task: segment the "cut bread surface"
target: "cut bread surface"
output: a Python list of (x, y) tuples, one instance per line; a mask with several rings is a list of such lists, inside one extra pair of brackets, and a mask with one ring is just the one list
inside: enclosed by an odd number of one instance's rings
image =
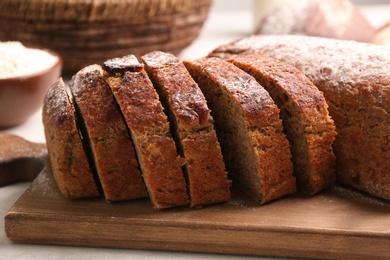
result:
[(171, 136), (167, 117), (164, 113), (159, 97), (142, 65), (138, 61), (134, 55), (130, 55), (125, 57), (109, 60), (104, 63), (104, 67), (109, 73), (106, 77), (106, 81), (109, 85), (112, 91), (125, 119), (135, 146), (138, 160), (142, 171), (142, 175), (148, 191), (151, 200), (155, 208), (160, 209), (183, 205), (187, 205), (189, 201), (186, 184), (181, 167), (184, 160), (178, 155), (174, 140)]
[(204, 58), (192, 61), (184, 61), (185, 66), (202, 90), (212, 111), (212, 115), (216, 123), (217, 134), (221, 144), (223, 156), (229, 173), (234, 181), (244, 192), (253, 197), (261, 203), (265, 203), (296, 191), (296, 186), (291, 159), (291, 155), (287, 139), (283, 132), (283, 127), (279, 115), (279, 110), (265, 89), (251, 76), (228, 62), (218, 58)]
[(333, 147), (336, 158), (336, 173), (338, 181), (390, 201), (390, 147), (389, 137), (390, 121), (389, 113), (390, 109), (390, 65), (389, 61), (390, 49), (382, 46), (357, 42), (323, 38), (293, 35), (264, 35), (244, 38), (219, 47), (210, 53), (210, 56), (215, 56), (227, 58), (242, 54), (256, 53), (276, 58), (297, 67), (302, 72), (322, 91), (329, 106), (329, 113), (335, 122), (337, 134)]
[(105, 197), (107, 201), (117, 201), (140, 198), (147, 196), (146, 188), (141, 176), (132, 141), (129, 136), (127, 128), (120, 111), (116, 104), (110, 88), (105, 81), (103, 69), (98, 65), (92, 65), (82, 69), (72, 77), (69, 83), (69, 87), (72, 93), (74, 103), (80, 119), (80, 122), (85, 130), (85, 136), (91, 149), (91, 153), (98, 177)]
[(58, 187), (64, 196), (71, 199), (95, 197), (100, 195), (85, 152), (80, 133), (73, 106), (65, 89), (65, 85), (61, 77), (54, 83), (48, 91), (43, 102), (42, 117), (47, 147), (53, 175), (56, 181)]
[(168, 114), (168, 117), (171, 123), (172, 133), (175, 138), (178, 149), (185, 160), (184, 169), (187, 178), (191, 207), (199, 207), (203, 205), (224, 202), (230, 199), (230, 188), (231, 182), (227, 177), (219, 143), (216, 136), (211, 115), (205, 99), (199, 87), (191, 77), (184, 65), (174, 55), (158, 51), (154, 51), (141, 57), (145, 64), (145, 68), (153, 82), (156, 89)]
[(333, 184), (336, 178), (334, 169), (335, 159), (332, 147), (336, 134), (334, 124), (328, 113), (328, 106), (322, 93), (315, 87), (313, 83), (296, 68), (285, 63), (269, 57), (254, 54), (252, 55), (240, 55), (230, 60), (235, 65), (255, 77), (258, 82), (268, 91), (280, 109), (283, 126), (290, 143), (295, 174), (297, 179), (298, 187), (305, 192), (312, 195)]

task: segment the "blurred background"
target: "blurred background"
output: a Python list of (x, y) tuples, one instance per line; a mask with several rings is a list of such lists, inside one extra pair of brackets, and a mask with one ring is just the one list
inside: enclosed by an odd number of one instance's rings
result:
[[(206, 38), (198, 37), (201, 32), (208, 32), (209, 37), (221, 36), (214, 43), (208, 45), (209, 52), (216, 44), (254, 33), (259, 21), (277, 7), (283, 7), (289, 19), (285, 19), (285, 15), (273, 17), (274, 23), (267, 26), (274, 28), (282, 22), (282, 26), (294, 24), (294, 27), (314, 27), (313, 19), (321, 21), (320, 25), (337, 24), (337, 29), (351, 17), (350, 27), (345, 30), (351, 31), (366, 32), (360, 24), (356, 24), (349, 0), (326, 1), (270, 0), (160, 0), (138, 1), (131, 0), (111, 1), (88, 1), (84, 0), (60, 1), (50, 1), (44, 0), (26, 1), (0, 0), (0, 41), (19, 41), (30, 47), (44, 48), (58, 52), (63, 58), (63, 72), (71, 76), (81, 68), (94, 63), (101, 63), (105, 60), (114, 57), (123, 56), (130, 53), (140, 56), (149, 51), (157, 49), (185, 57), (182, 52), (192, 46), (194, 41), (204, 40), (204, 44), (210, 41)], [(388, 10), (379, 7), (386, 4), (390, 7), (390, 0), (350, 0), (364, 8), (363, 13), (375, 14), (370, 16), (374, 18), (373, 24), (376, 28), (384, 23), (379, 17), (390, 17)], [(289, 34), (297, 32), (255, 31), (260, 34)], [(317, 6), (309, 10), (303, 9), (295, 10), (297, 14), (291, 14), (290, 10), (297, 6), (306, 8), (313, 5)], [(310, 35), (314, 28), (305, 28), (298, 33)], [(362, 39), (352, 39), (366, 42), (369, 37)], [(194, 52), (192, 48), (195, 56), (199, 57), (199, 49)], [(327, 26), (325, 30), (332, 31), (336, 30)], [(313, 16), (305, 20), (302, 16)], [(371, 6), (378, 6), (373, 12)], [(215, 36), (213, 29), (217, 32)]]
[[(252, 6), (252, 2), (255, 1), (264, 1), (262, 0), (214, 0), (214, 2), (212, 8), (213, 11), (234, 10), (241, 10), (250, 9)], [(353, 3), (360, 5), (364, 5), (383, 4), (390, 4), (390, 0), (352, 0)]]

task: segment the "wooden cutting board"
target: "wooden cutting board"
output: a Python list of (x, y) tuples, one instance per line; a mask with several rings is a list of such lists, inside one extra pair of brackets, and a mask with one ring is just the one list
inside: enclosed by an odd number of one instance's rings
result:
[[(103, 198), (69, 201), (61, 195), (53, 179), (49, 162), (46, 155), (41, 153), (33, 159), (40, 158), (43, 169), (25, 192), (5, 216), (5, 232), (10, 240), (20, 243), (49, 244), (96, 247), (107, 247), (158, 250), (173, 250), (197, 252), (304, 258), (320, 258), (329, 259), (342, 258), (365, 259), (370, 258), (385, 259), (390, 257), (390, 203), (386, 202), (338, 185), (326, 191), (312, 197), (296, 194), (265, 205), (257, 204), (237, 191), (233, 191), (232, 199), (228, 203), (210, 206), (200, 209), (191, 209), (183, 207), (160, 211), (154, 209), (148, 199), (116, 203), (106, 203)], [(30, 171), (30, 167), (20, 167), (20, 174), (23, 175)]]

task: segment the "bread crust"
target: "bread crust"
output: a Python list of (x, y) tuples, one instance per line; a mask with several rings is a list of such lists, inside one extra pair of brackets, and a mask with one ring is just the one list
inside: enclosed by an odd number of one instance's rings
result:
[(250, 55), (240, 55), (230, 60), (233, 64), (255, 77), (258, 82), (268, 91), (273, 99), (281, 110), (281, 116), (285, 132), (289, 140), (292, 153), (292, 157), (294, 165), (294, 172), (297, 179), (298, 187), (306, 193), (312, 195), (333, 184), (336, 178), (334, 168), (335, 162), (335, 158), (332, 147), (336, 134), (333, 120), (329, 117), (328, 110), (328, 106), (323, 95), (312, 82), (293, 66), (272, 58), (254, 54)]
[(73, 107), (65, 90), (65, 85), (61, 77), (54, 83), (48, 91), (43, 102), (42, 117), (47, 147), (53, 175), (60, 190), (65, 197), (71, 199), (94, 197), (99, 196), (99, 192), (94, 180), (80, 136)]
[(200, 207), (207, 204), (226, 202), (230, 197), (230, 189), (231, 181), (228, 180), (221, 152), (221, 149), (214, 130), (212, 118), (204, 97), (201, 91), (184, 66), (174, 55), (157, 51), (142, 56), (142, 59), (145, 64), (145, 68), (153, 82), (156, 89), (165, 108), (168, 112), (168, 117), (172, 125), (172, 132), (180, 152), (186, 162), (184, 167), (187, 178), (191, 207)]
[[(105, 62), (105, 67), (111, 74), (107, 75), (106, 80), (113, 92), (116, 100), (128, 125), (135, 147), (143, 178), (147, 188), (151, 200), (155, 208), (160, 209), (183, 205), (187, 205), (189, 202), (186, 184), (181, 167), (183, 160), (177, 153), (176, 147), (169, 130), (169, 124), (158, 96), (142, 64), (141, 65), (133, 54), (125, 57)], [(124, 67), (117, 66), (124, 63)]]
[(257, 53), (273, 57), (295, 66), (301, 71), (322, 91), (329, 106), (329, 112), (335, 122), (337, 134), (333, 149), (336, 156), (336, 173), (338, 181), (367, 192), (390, 201), (390, 144), (389, 140), (390, 118), (390, 64), (388, 60), (390, 56), (390, 49), (382, 46), (348, 41), (302, 36), (290, 36), (254, 36), (242, 39), (217, 48), (209, 56), (231, 57), (241, 53)]
[(141, 176), (133, 145), (126, 126), (119, 109), (114, 99), (110, 88), (103, 77), (104, 72), (100, 65), (91, 65), (84, 68), (74, 75), (69, 83), (69, 87), (72, 93), (74, 103), (77, 111), (80, 118), (79, 122), (84, 126), (85, 132), (85, 139), (89, 141), (93, 160), (102, 188), (104, 194), (107, 201), (118, 201), (139, 198), (147, 196), (146, 188)]
[(193, 61), (184, 61), (185, 66), (202, 90), (212, 111), (212, 115), (216, 122), (216, 128), (226, 165), (229, 173), (233, 179), (244, 192), (253, 197), (261, 203), (265, 203), (285, 195), (295, 192), (296, 188), (295, 178), (293, 176), (291, 157), (288, 142), (282, 131), (283, 127), (279, 115), (279, 110), (267, 92), (256, 81), (253, 77), (224, 60), (216, 58), (204, 58)]

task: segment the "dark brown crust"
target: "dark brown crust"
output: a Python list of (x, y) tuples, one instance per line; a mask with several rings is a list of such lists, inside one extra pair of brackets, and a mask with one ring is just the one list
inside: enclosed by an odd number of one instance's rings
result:
[(74, 103), (86, 130), (86, 136), (92, 151), (92, 155), (102, 188), (107, 201), (118, 201), (139, 198), (147, 196), (146, 188), (141, 176), (132, 141), (129, 136), (127, 128), (113, 97), (111, 90), (105, 81), (103, 75), (103, 69), (98, 65), (91, 65), (81, 70), (75, 75), (74, 75), (69, 83), (69, 87), (72, 92)]
[[(107, 75), (106, 80), (111, 88), (120, 107), (131, 133), (132, 138), (135, 146), (143, 177), (151, 199), (155, 208), (159, 209), (188, 204), (189, 200), (185, 181), (181, 167), (182, 159), (178, 156), (175, 144), (169, 132), (169, 124), (157, 94), (146, 72), (143, 69), (139, 71), (125, 71), (123, 75), (117, 74)], [(131, 63), (137, 62), (136, 58), (133, 55), (132, 59), (136, 60)]]
[(127, 71), (134, 72), (138, 72), (142, 70), (143, 68), (143, 64), (139, 63), (138, 60), (134, 59), (134, 55), (130, 55), (119, 58), (115, 58), (105, 61), (104, 64), (106, 70), (111, 73), (119, 73), (123, 74)]
[(193, 131), (200, 130), (211, 127), (213, 122), (203, 94), (195, 82), (191, 77), (183, 64), (174, 55), (158, 51), (155, 51), (142, 56), (142, 59), (145, 64), (149, 76), (153, 79), (153, 83), (158, 83), (163, 86), (165, 95), (169, 95), (171, 109), (175, 109), (175, 117), (179, 126), (179, 131)]
[(303, 75), (299, 70), (292, 66), (272, 58), (267, 57), (254, 54), (255, 55), (239, 55), (231, 60), (232, 63), (255, 77), (256, 79), (269, 93), (281, 110), (281, 116), (286, 134), (290, 142), (294, 165), (294, 170), (300, 190), (312, 195), (333, 184), (336, 177), (334, 170), (335, 158), (332, 147), (336, 134), (333, 121), (328, 114), (328, 106), (323, 95), (308, 78)]
[(234, 180), (246, 193), (262, 203), (270, 201), (287, 194), (295, 192), (296, 186), (292, 168), (291, 157), (287, 139), (282, 132), (282, 124), (279, 118), (279, 111), (269, 95), (256, 81), (253, 77), (227, 62), (216, 58), (205, 58), (193, 61), (184, 61), (185, 65), (206, 96), (209, 105), (216, 123), (217, 134), (221, 144), (224, 158), (229, 172)]
[(157, 51), (142, 56), (145, 67), (157, 90), (164, 106), (168, 111), (170, 121), (173, 126), (174, 136), (184, 158), (186, 162), (185, 166), (191, 203), (191, 207), (199, 207), (206, 204), (225, 202), (230, 199), (230, 187), (231, 183), (227, 177), (219, 143), (216, 136), (213, 125), (213, 121), (205, 99), (199, 87), (191, 77), (183, 64), (174, 55)]
[(323, 93), (329, 106), (329, 112), (336, 124), (337, 136), (333, 147), (336, 158), (336, 180), (390, 201), (390, 144), (389, 139), (390, 115), (390, 64), (388, 58), (390, 54), (390, 49), (385, 47), (355, 42), (322, 38), (288, 35), (290, 36), (254, 36), (242, 39), (220, 47), (213, 51), (210, 56), (232, 57), (240, 53), (257, 53), (273, 57), (293, 65), (303, 72)]
[(93, 197), (100, 196), (92, 174), (83, 146), (79, 133), (74, 112), (68, 96), (65, 90), (65, 85), (61, 77), (51, 86), (46, 95), (43, 105), (42, 116), (47, 146), (53, 174), (57, 184), (60, 190), (66, 198), (72, 198), (70, 199)]

